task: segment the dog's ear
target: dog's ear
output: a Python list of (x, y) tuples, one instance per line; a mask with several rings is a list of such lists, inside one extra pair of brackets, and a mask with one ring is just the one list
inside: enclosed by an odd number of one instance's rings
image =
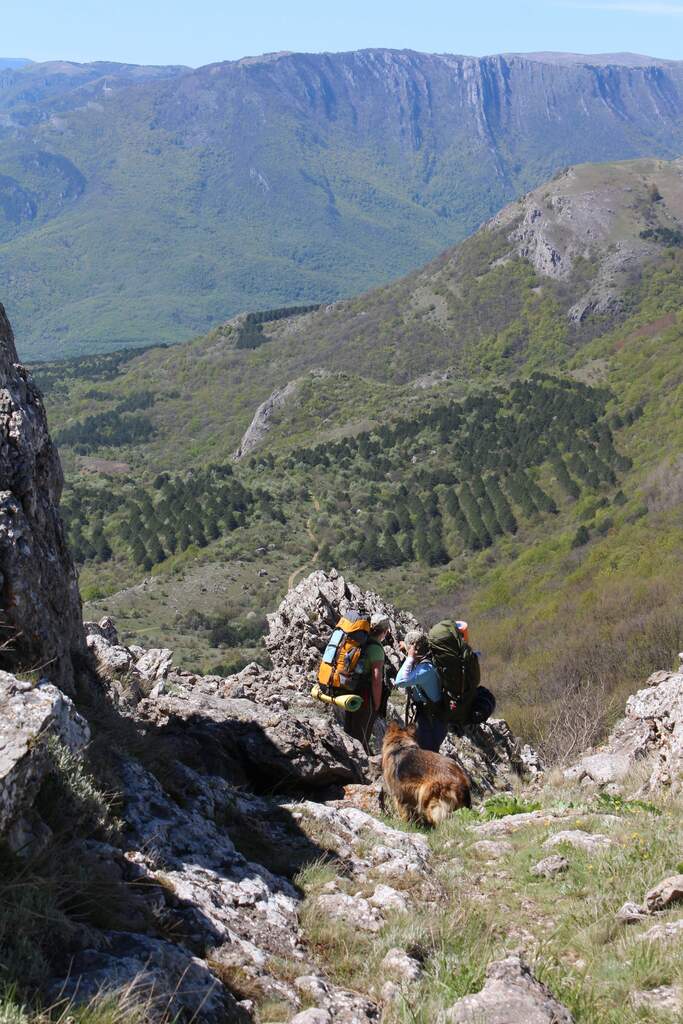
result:
[(412, 724), (405, 727), (405, 733), (409, 738), (414, 739), (416, 738), (417, 728), (417, 724)]

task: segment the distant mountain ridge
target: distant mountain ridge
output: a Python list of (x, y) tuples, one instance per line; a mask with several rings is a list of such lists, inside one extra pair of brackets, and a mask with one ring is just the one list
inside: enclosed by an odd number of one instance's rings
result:
[(0, 57), (0, 69), (9, 68), (20, 68), (34, 63), (30, 60), (25, 58), (4, 58)]
[(271, 54), (198, 68), (60, 64), (36, 65), (0, 73), (0, 288), (28, 358), (184, 339), (242, 310), (333, 300), (384, 282), (421, 264), (477, 227), (499, 208), (568, 164), (643, 156), (678, 157), (683, 151), (683, 63), (624, 55), (513, 55), (478, 58), (375, 49), (339, 54)]

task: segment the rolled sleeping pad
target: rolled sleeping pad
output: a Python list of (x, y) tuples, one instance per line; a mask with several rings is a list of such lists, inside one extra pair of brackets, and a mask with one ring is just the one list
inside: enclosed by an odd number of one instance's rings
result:
[(318, 684), (315, 684), (311, 690), (310, 696), (325, 703), (337, 706), (348, 712), (354, 712), (359, 710), (363, 703), (363, 699), (360, 695), (354, 694), (350, 694), (333, 697), (323, 692)]

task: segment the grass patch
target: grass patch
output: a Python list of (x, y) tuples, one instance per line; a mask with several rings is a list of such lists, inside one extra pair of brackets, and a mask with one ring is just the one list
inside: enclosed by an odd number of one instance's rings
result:
[(521, 800), (517, 796), (505, 793), (500, 793), (486, 799), (480, 812), (480, 816), (487, 820), (499, 819), (507, 816), (531, 812), (541, 808), (541, 804), (536, 801), (529, 801)]

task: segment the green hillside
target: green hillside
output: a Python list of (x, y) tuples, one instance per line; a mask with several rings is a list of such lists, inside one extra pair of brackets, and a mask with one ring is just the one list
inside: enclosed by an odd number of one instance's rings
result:
[(683, 64), (642, 59), (633, 64), (516, 55), (476, 58), (367, 49), (349, 54), (279, 54), (191, 69), (59, 62), (3, 71), (0, 84), (0, 290), (28, 358), (48, 358), (183, 340), (240, 311), (335, 300), (389, 281), (419, 265), (476, 228), (504, 204), (570, 163), (656, 155), (671, 158), (682, 152)]
[[(655, 665), (667, 666), (683, 644), (680, 579), (683, 557), (683, 249), (673, 235), (641, 238), (675, 223), (683, 197), (678, 166), (648, 163), (608, 168), (580, 168), (535, 192), (455, 250), (398, 284), (328, 310), (237, 320), (188, 345), (35, 367), (68, 473), (63, 508), (71, 544), (81, 563), (88, 615), (113, 614), (127, 637), (175, 647), (179, 661), (225, 672), (263, 653), (258, 642), (264, 615), (304, 570), (334, 566), (430, 619), (454, 611), (469, 621), (503, 712), (523, 733), (536, 739), (566, 707), (567, 690), (589, 717), (589, 741), (604, 727), (615, 702)], [(568, 267), (565, 277), (549, 277), (515, 251), (520, 226), (542, 203), (546, 213), (532, 222)], [(231, 457), (259, 402), (289, 379), (299, 381), (293, 398), (275, 411), (257, 445), (238, 463)], [(574, 248), (582, 202), (612, 181), (612, 208), (589, 257)], [(559, 245), (557, 210), (572, 202), (572, 230)], [(570, 313), (592, 295), (579, 322)], [(628, 273), (614, 261), (615, 247), (627, 260)]]

